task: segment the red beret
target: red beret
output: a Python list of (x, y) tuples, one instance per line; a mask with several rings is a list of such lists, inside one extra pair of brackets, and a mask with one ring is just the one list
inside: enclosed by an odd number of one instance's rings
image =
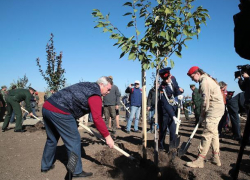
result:
[(198, 70), (200, 68), (198, 66), (194, 66), (190, 68), (187, 74), (189, 76), (191, 76), (194, 72)]

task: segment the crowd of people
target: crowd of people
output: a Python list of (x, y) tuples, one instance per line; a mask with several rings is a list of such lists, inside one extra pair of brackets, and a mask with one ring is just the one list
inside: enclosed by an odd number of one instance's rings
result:
[[(190, 121), (189, 114), (193, 112), (195, 119), (195, 123), (200, 125), (203, 129), (201, 141), (198, 150), (198, 157), (194, 161), (185, 163), (188, 166), (194, 168), (204, 168), (204, 160), (211, 145), (212, 148), (212, 163), (221, 167), (220, 154), (220, 146), (219, 137), (223, 135), (222, 132), (228, 128), (229, 119), (232, 125), (233, 138), (241, 143), (241, 137), (239, 113), (245, 112), (249, 108), (248, 104), (249, 100), (249, 77), (247, 73), (242, 72), (243, 76), (238, 77), (240, 86), (243, 92), (233, 96), (234, 91), (227, 91), (227, 85), (224, 81), (218, 82), (212, 77), (197, 66), (192, 66), (186, 74), (195, 82), (200, 84), (198, 89), (194, 83), (189, 86), (192, 91), (192, 97), (183, 97), (184, 90), (178, 84), (177, 80), (171, 73), (171, 67), (164, 68), (159, 71), (160, 80), (155, 80), (153, 86), (148, 93), (147, 102), (149, 129), (148, 133), (154, 133), (156, 124), (159, 135), (159, 151), (166, 150), (165, 141), (166, 135), (169, 135), (169, 145), (174, 147), (178, 137), (176, 133), (181, 121), (178, 111), (183, 110), (187, 121)], [(107, 144), (110, 148), (114, 148), (114, 138), (117, 130), (122, 128), (119, 124), (119, 111), (121, 104), (126, 113), (126, 126), (124, 130), (128, 135), (132, 131), (140, 134), (139, 125), (142, 103), (142, 91), (140, 87), (140, 81), (136, 80), (133, 84), (128, 85), (125, 91), (126, 95), (122, 97), (117, 86), (113, 84), (113, 76), (103, 76), (95, 82), (81, 82), (62, 89), (56, 92), (52, 88), (44, 97), (44, 103), (42, 109), (43, 120), (47, 135), (47, 139), (45, 145), (42, 159), (41, 172), (47, 172), (54, 168), (54, 160), (58, 139), (62, 138), (68, 152), (68, 156), (72, 152), (81, 157), (81, 140), (78, 125), (78, 121), (92, 121), (99, 132), (105, 139)], [(22, 124), (28, 114), (32, 117), (39, 111), (39, 96), (35, 89), (31, 87), (27, 89), (17, 89), (13, 86), (8, 92), (6, 86), (2, 86), (0, 97), (0, 120), (4, 122), (2, 128), (2, 132), (6, 132), (9, 123), (16, 122), (14, 132), (24, 132)], [(91, 176), (92, 173), (83, 171), (82, 163), (80, 158), (78, 158), (73, 177), (84, 177)], [(155, 121), (156, 104), (157, 102), (158, 121), (157, 125)], [(21, 106), (24, 106), (28, 113), (22, 114)]]

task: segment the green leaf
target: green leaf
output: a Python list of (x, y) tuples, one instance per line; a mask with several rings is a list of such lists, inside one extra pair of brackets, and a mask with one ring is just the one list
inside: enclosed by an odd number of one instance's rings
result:
[(149, 68), (149, 64), (145, 64), (147, 63), (143, 64), (143, 69), (145, 70), (149, 69), (148, 66)]
[(167, 15), (171, 13), (170, 9), (168, 8), (165, 9), (165, 14)]
[(104, 26), (102, 25), (104, 24), (100, 23), (98, 25), (93, 28), (99, 28)]
[(140, 34), (140, 33), (137, 29), (136, 31), (136, 35), (139, 36)]
[(93, 11), (95, 11), (99, 12), (101, 11), (97, 9), (93, 9)]
[(127, 28), (128, 27), (134, 26), (133, 23), (135, 21), (131, 21), (127, 24)]
[(139, 10), (136, 9), (134, 9), (134, 13), (135, 13)]
[(136, 57), (135, 53), (130, 53), (128, 59), (130, 60), (134, 60)]
[(182, 56), (180, 52), (179, 51), (175, 51), (175, 53), (178, 57), (182, 58)]
[(171, 68), (173, 68), (175, 64), (173, 60), (172, 59), (170, 60)]
[(123, 52), (120, 56), (121, 59), (125, 54), (127, 52)]
[(108, 29), (107, 28), (103, 28), (103, 31), (104, 33), (108, 31)]
[(165, 38), (166, 34), (166, 32), (162, 31), (160, 32), (160, 36), (161, 36)]
[(127, 14), (126, 12), (123, 16), (131, 15), (133, 13), (129, 12)]
[(123, 46), (122, 49), (123, 52), (127, 50), (128, 47), (127, 46)]
[(138, 57), (140, 61), (142, 61), (144, 57), (143, 55), (139, 55), (139, 57)]
[(155, 21), (156, 23), (159, 18), (159, 16), (157, 16), (155, 17)]
[(132, 8), (132, 3), (130, 2), (125, 2), (127, 3), (123, 4), (123, 6), (131, 6)]

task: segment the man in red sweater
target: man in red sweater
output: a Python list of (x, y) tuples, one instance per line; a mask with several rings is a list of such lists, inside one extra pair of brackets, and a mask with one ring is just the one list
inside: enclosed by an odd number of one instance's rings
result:
[(107, 95), (110, 91), (113, 83), (111, 79), (105, 76), (103, 76), (94, 83), (88, 82), (81, 82), (65, 88), (55, 93), (44, 103), (42, 111), (44, 123), (47, 135), (47, 139), (44, 150), (42, 160), (41, 168), (41, 172), (47, 172), (54, 168), (54, 159), (58, 140), (61, 137), (65, 145), (69, 156), (72, 151), (78, 156), (78, 161), (77, 161), (75, 170), (72, 177), (85, 177), (93, 175), (91, 172), (85, 172), (82, 170), (81, 153), (81, 140), (80, 135), (78, 131), (76, 120), (77, 119), (87, 113), (91, 112), (93, 119), (95, 125), (97, 129), (105, 139), (107, 144), (110, 148), (114, 148), (114, 142), (110, 135), (108, 130), (102, 117), (102, 101), (101, 96)]

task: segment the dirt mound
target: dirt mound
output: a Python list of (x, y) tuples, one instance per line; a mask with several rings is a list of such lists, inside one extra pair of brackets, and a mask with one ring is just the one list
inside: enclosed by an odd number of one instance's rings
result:
[(41, 131), (45, 130), (45, 129), (44, 125), (42, 121), (37, 122), (34, 126), (29, 126), (25, 127), (25, 130), (29, 131), (27, 132), (32, 132)]
[(156, 166), (154, 162), (154, 149), (152, 148), (147, 149), (147, 159), (143, 159), (140, 153), (137, 152), (133, 153), (134, 160), (121, 155), (119, 152), (115, 152), (107, 147), (106, 146), (103, 150), (95, 154), (95, 158), (106, 168), (111, 168), (111, 170), (105, 170), (100, 173), (99, 171), (100, 175), (115, 179), (132, 180), (151, 180), (180, 179), (194, 179), (193, 173), (188, 171), (181, 163), (180, 159), (176, 156), (173, 160), (170, 155), (163, 152), (159, 152), (159, 167)]

